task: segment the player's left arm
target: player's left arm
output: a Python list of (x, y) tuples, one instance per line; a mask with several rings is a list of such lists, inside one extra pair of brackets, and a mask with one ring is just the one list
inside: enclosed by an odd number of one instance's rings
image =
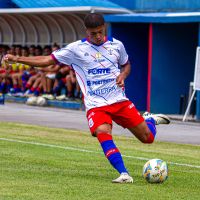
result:
[(129, 60), (127, 63), (121, 66), (121, 71), (117, 78), (116, 77), (116, 82), (119, 87), (124, 87), (124, 82), (128, 75), (130, 74), (131, 70), (131, 66)]

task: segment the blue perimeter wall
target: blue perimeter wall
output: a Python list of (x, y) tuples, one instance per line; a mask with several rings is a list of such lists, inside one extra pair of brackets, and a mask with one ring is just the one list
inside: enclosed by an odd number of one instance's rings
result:
[[(151, 112), (159, 113), (178, 114), (180, 106), (180, 96), (184, 95), (187, 97), (189, 90), (189, 84), (193, 79), (195, 63), (196, 48), (198, 44), (198, 23), (183, 23), (163, 24), (153, 23), (153, 44), (152, 67), (151, 90)], [(111, 23), (112, 29), (111, 27), (112, 36), (122, 41), (129, 55), (129, 58), (132, 65), (132, 71), (126, 82), (126, 93), (129, 99), (133, 101), (137, 108), (141, 111), (146, 110), (147, 88), (148, 49), (148, 30), (149, 24), (145, 23)]]
[(152, 66), (151, 99), (151, 112), (159, 113), (160, 112), (173, 114), (179, 112), (180, 100), (180, 94), (188, 95), (189, 87), (189, 82), (194, 80), (193, 78), (195, 63), (196, 48), (198, 44), (198, 24), (193, 23), (183, 24), (153, 24), (153, 61)]
[(147, 74), (148, 48), (148, 24), (128, 23), (112, 23), (111, 28), (112, 35), (113, 37), (122, 41), (129, 56), (129, 60), (130, 60), (132, 66), (132, 70), (130, 75), (129, 76), (126, 80), (126, 94), (129, 99), (133, 101), (137, 108), (142, 111), (146, 110), (147, 87)]
[(131, 10), (134, 10), (138, 12), (158, 11), (176, 11), (174, 12), (181, 11), (199, 11), (200, 9), (200, 1), (198, 0), (109, 0), (111, 1), (118, 4)]

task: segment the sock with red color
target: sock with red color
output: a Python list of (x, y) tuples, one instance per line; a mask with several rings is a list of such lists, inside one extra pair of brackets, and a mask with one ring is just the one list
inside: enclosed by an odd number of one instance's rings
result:
[(129, 173), (128, 172), (124, 164), (121, 154), (118, 149), (114, 143), (111, 135), (107, 133), (99, 133), (97, 136), (98, 139), (101, 145), (105, 155), (110, 162), (113, 167), (121, 174), (123, 172)]
[(145, 120), (149, 129), (151, 132), (149, 136), (148, 141), (145, 143), (153, 143), (154, 140), (156, 135), (156, 131), (155, 120), (153, 118), (149, 118)]

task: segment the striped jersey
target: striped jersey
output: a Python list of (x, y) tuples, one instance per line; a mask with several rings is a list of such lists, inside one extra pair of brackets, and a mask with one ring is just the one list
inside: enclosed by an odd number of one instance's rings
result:
[(113, 38), (108, 38), (104, 43), (98, 46), (90, 43), (87, 39), (79, 40), (70, 44), (65, 47), (53, 52), (52, 56), (57, 62), (72, 66), (76, 74), (77, 80), (84, 96), (84, 101), (86, 110), (93, 108), (112, 104), (118, 102), (124, 101), (129, 99), (125, 96), (124, 89), (116, 85), (116, 77), (120, 74), (120, 67), (128, 62), (128, 56), (122, 42)]

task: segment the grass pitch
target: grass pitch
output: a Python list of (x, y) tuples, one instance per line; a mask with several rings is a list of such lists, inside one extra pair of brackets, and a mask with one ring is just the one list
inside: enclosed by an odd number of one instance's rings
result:
[[(134, 178), (134, 184), (112, 184), (111, 180), (118, 177), (118, 173), (112, 168), (104, 156), (96, 138), (91, 137), (90, 133), (86, 133), (77, 131), (51, 128), (21, 124), (11, 123), (0, 123), (0, 200), (36, 200), (87, 200), (94, 199), (111, 200), (142, 199), (140, 200), (161, 199), (188, 199), (199, 199), (200, 193), (200, 146), (158, 142), (156, 141), (151, 145), (145, 145), (133, 138), (114, 136), (114, 140), (124, 157), (124, 161), (130, 173)], [(167, 161), (169, 169), (169, 177), (167, 181), (162, 184), (148, 184), (142, 177), (142, 169), (147, 159), (153, 158), (159, 158)]]

